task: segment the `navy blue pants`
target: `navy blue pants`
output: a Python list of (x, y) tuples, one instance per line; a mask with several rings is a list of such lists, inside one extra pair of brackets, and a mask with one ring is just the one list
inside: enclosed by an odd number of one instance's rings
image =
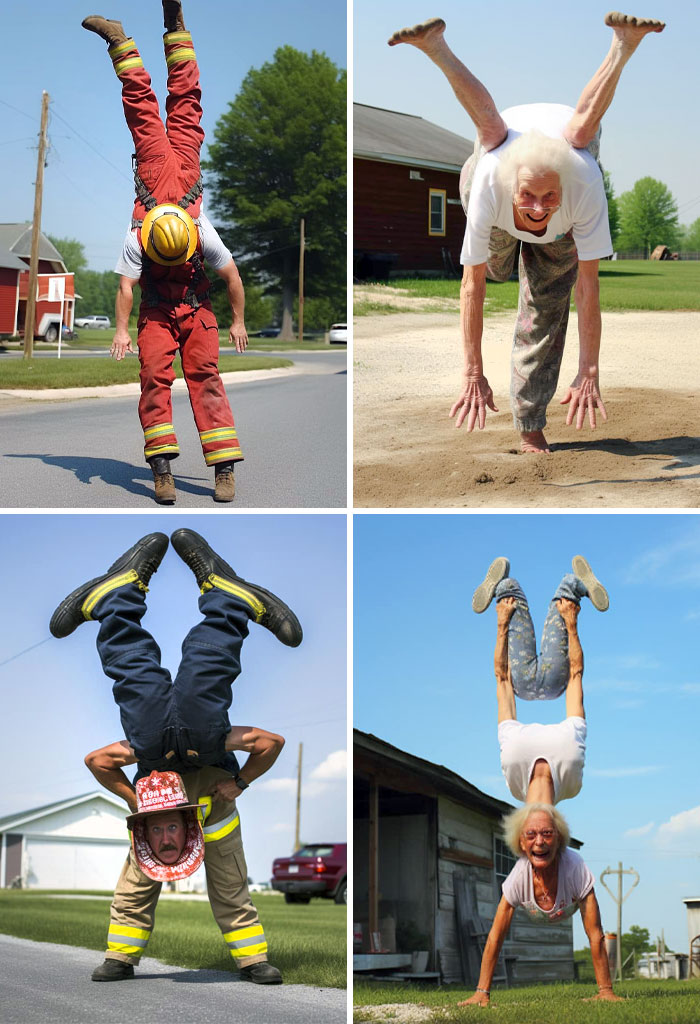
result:
[[(105, 674), (113, 681), (113, 694), (119, 708), (125, 736), (138, 757), (140, 773), (170, 769), (176, 771), (221, 763), (225, 759), (224, 742), (230, 727), (228, 712), (232, 699), (231, 687), (241, 670), (240, 655), (243, 642), (248, 633), (249, 607), (235, 596), (214, 588), (199, 596), (199, 607), (204, 619), (191, 629), (182, 645), (182, 658), (175, 680), (161, 664), (161, 652), (155, 640), (140, 623), (146, 609), (145, 593), (134, 584), (128, 584), (109, 593), (99, 602), (92, 616), (100, 622), (97, 647)], [(164, 756), (171, 751), (176, 753), (168, 759)], [(195, 759), (187, 752), (197, 752)]]

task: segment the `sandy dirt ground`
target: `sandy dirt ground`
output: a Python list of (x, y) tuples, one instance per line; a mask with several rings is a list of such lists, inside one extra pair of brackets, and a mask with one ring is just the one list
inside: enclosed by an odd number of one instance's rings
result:
[(358, 316), (354, 329), (354, 503), (356, 507), (435, 508), (463, 507), (604, 508), (687, 508), (700, 506), (700, 312), (604, 313), (601, 358), (601, 388), (609, 419), (594, 431), (566, 426), (566, 407), (558, 404), (577, 369), (578, 345), (576, 315), (572, 313), (558, 390), (548, 410), (547, 439), (553, 450), (551, 455), (521, 455), (510, 412), (509, 367), (515, 312), (501, 313), (485, 319), (483, 347), (485, 373), (492, 387), (499, 413), (488, 412), (485, 430), (468, 434), (464, 426), (458, 430), (447, 414), (460, 391), (461, 355), (457, 312)]

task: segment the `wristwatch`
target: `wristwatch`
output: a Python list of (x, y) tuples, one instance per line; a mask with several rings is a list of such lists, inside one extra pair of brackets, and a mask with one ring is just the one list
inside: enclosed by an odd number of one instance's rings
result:
[(242, 790), (244, 790), (248, 788), (250, 784), (246, 781), (239, 775), (234, 776), (234, 781), (238, 787)]

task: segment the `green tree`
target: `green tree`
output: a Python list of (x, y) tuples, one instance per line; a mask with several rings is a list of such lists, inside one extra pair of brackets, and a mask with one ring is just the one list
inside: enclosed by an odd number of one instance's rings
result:
[(74, 239), (69, 239), (59, 238), (49, 235), (49, 240), (54, 246), (60, 254), (66, 267), (67, 273), (76, 273), (83, 270), (87, 270), (88, 265), (83, 244)]
[(681, 243), (681, 250), (684, 252), (700, 252), (700, 217), (690, 225), (683, 227), (683, 235)]
[(611, 181), (609, 172), (604, 171), (603, 174), (605, 193), (608, 205), (608, 216), (610, 232), (613, 248), (619, 235), (619, 216), (618, 203), (615, 197), (613, 187)]
[(343, 310), (346, 278), (346, 75), (322, 53), (305, 54), (287, 45), (276, 50), (274, 60), (248, 73), (235, 100), (217, 122), (205, 169), (213, 176), (208, 185), (212, 208), (227, 223), (220, 231), (234, 253), (246, 256), (246, 264), (270, 292), (282, 289), (282, 338), (292, 338), (293, 297), (298, 289), (298, 267), (300, 220), (305, 219), (306, 252), (305, 267), (305, 295), (334, 298)]
[(618, 238), (618, 248), (622, 251), (626, 250), (643, 249), (646, 257), (659, 243), (674, 247), (679, 243), (680, 235), (677, 213), (677, 205), (669, 189), (661, 182), (648, 176), (636, 182), (632, 190), (621, 194), (618, 201), (620, 220), (620, 234)]

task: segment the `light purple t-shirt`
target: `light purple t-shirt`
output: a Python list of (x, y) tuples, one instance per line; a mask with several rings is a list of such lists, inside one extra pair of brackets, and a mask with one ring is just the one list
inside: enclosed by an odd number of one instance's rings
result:
[(541, 236), (517, 229), (514, 224), (512, 198), (500, 182), (497, 174), (500, 157), (514, 140), (526, 131), (536, 129), (551, 138), (563, 138), (564, 130), (574, 112), (573, 108), (555, 104), (531, 104), (510, 108), (501, 114), (508, 128), (507, 138), (500, 146), (482, 155), (475, 169), (470, 192), (465, 235), (461, 255), (461, 264), (475, 266), (488, 261), (490, 232), (493, 227), (504, 229), (510, 236), (535, 244), (545, 244), (559, 240), (572, 230), (579, 260), (594, 260), (611, 256), (613, 249), (609, 230), (608, 211), (602, 174), (596, 161), (588, 151), (571, 148), (572, 177), (563, 190), (561, 205), (549, 221), (545, 234)]
[(595, 883), (594, 877), (579, 854), (567, 847), (560, 853), (559, 860), (557, 892), (554, 907), (549, 911), (544, 910), (535, 903), (531, 864), (525, 856), (521, 856), (503, 883), (502, 892), (508, 903), (513, 907), (523, 907), (533, 919), (554, 921), (572, 916), (577, 910), (580, 902), (592, 891)]

